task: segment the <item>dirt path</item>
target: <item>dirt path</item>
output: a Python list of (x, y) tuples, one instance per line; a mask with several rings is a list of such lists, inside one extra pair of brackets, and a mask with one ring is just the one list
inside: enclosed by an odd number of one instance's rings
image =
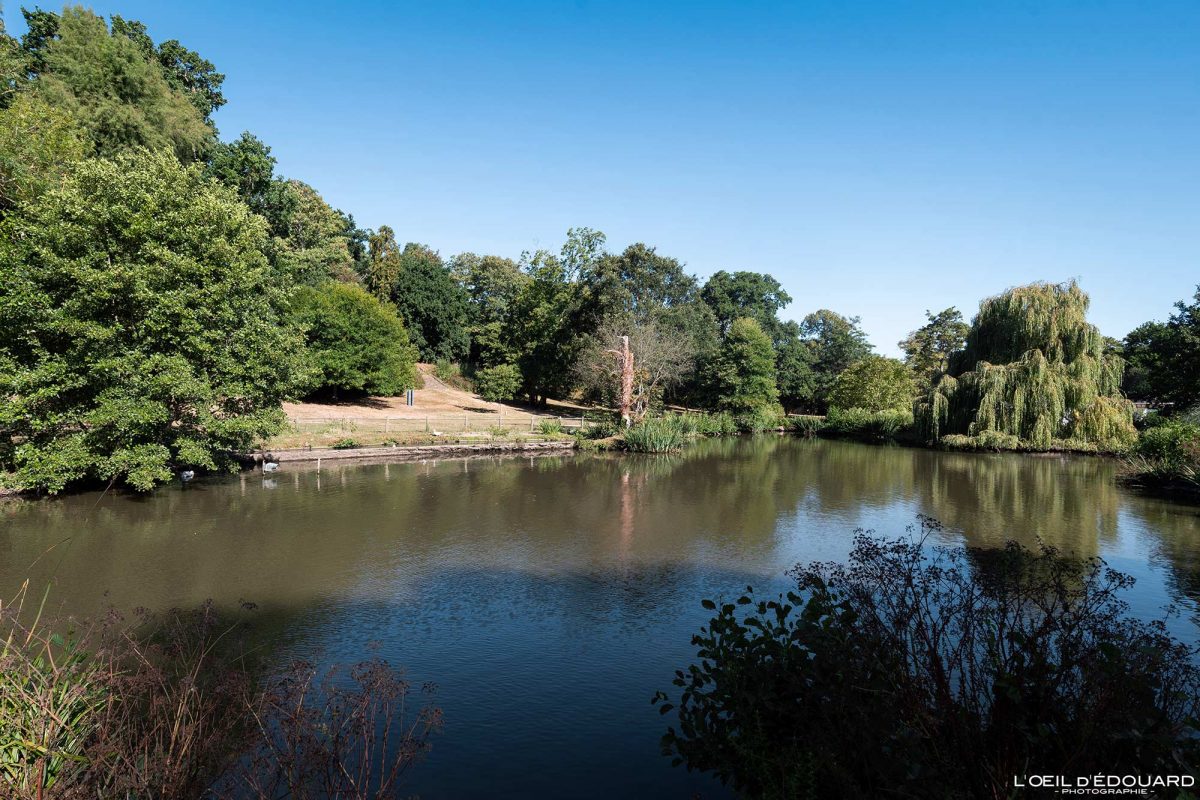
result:
[(514, 418), (519, 415), (532, 415), (540, 417), (563, 416), (578, 416), (583, 410), (580, 406), (552, 401), (549, 408), (533, 408), (514, 403), (498, 403), (486, 401), (475, 394), (452, 387), (436, 377), (433, 365), (419, 363), (418, 367), (424, 380), (424, 388), (414, 390), (414, 406), (407, 406), (405, 397), (373, 397), (341, 402), (322, 402), (284, 403), (284, 410), (290, 420), (299, 421), (354, 419), (417, 419), (453, 415), (501, 415)]

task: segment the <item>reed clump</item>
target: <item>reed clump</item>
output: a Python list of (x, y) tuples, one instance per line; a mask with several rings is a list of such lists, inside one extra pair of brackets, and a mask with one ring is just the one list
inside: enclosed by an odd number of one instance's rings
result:
[(274, 669), (260, 662), (245, 644), (246, 624), (223, 621), (212, 604), (155, 615), (140, 609), (129, 621), (115, 613), (95, 623), (47, 622), (40, 613), (24, 614), (24, 588), (13, 603), (0, 605), (0, 796), (13, 800), (71, 800), (96, 797), (165, 800), (304, 797), (378, 798), (395, 796), (402, 773), (424, 755), (441, 723), (441, 713), (426, 701), (407, 713), (405, 699), (415, 691), (398, 671), (377, 657), (351, 667), (322, 670), (302, 660)]

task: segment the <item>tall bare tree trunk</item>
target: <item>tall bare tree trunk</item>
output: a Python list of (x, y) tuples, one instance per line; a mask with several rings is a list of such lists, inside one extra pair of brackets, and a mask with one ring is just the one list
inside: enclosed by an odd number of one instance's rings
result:
[(623, 423), (628, 428), (632, 423), (631, 415), (634, 375), (633, 355), (630, 349), (629, 336), (621, 336), (622, 348), (620, 357), (621, 361), (621, 376), (620, 411)]

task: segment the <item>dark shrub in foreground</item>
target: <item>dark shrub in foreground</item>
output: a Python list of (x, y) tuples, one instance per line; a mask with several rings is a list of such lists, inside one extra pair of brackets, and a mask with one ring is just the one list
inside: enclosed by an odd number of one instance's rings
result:
[(400, 796), (399, 777), (426, 752), (442, 718), (436, 708), (412, 702), (410, 687), (400, 673), (378, 658), (322, 674), (306, 661), (271, 670), (247, 658), (240, 626), (221, 622), (211, 605), (155, 616), (141, 612), (130, 625), (116, 616), (64, 639), (41, 622), (22, 623), (20, 604), (0, 607), (0, 796), (8, 800), (71, 800), (97, 797), (130, 800), (256, 800), (262, 798), (344, 798), (348, 800), (377, 800)]
[[(734, 603), (704, 605), (717, 613), (694, 639), (700, 661), (677, 674), (678, 724), (663, 737), (664, 752), (691, 769), (711, 772), (749, 798), (858, 797), (993, 798), (1020, 796), (1013, 777), (1032, 775), (1194, 775), (1198, 765), (1197, 718), (1200, 678), (1195, 651), (1170, 637), (1162, 624), (1134, 621), (1118, 594), (1134, 582), (1096, 559), (1076, 560), (1045, 547), (1033, 553), (1014, 543), (999, 551), (925, 546), (924, 541), (885, 541), (859, 531), (848, 564), (817, 564), (795, 569), (796, 590), (775, 600), (756, 599), (750, 589)], [(661, 692), (655, 699), (664, 714), (676, 708)], [(938, 526), (922, 519), (922, 534)]]

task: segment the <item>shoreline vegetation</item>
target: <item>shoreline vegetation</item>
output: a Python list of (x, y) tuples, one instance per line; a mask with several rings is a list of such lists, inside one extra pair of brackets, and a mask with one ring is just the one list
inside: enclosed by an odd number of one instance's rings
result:
[(114, 610), (100, 620), (47, 619), (39, 607), (26, 609), (28, 581), (11, 603), (0, 602), (0, 783), (11, 800), (80, 800), (97, 797), (136, 797), (183, 800), (201, 797), (217, 800), (338, 797), (359, 800), (398, 796), (404, 773), (427, 754), (442, 725), (442, 713), (433, 703), (433, 685), (413, 686), (403, 672), (380, 658), (322, 668), (307, 659), (273, 664), (254, 637), (251, 602), (236, 610), (218, 610), (210, 601), (192, 609), (171, 609), (159, 615), (140, 608), (128, 618)]
[[(500, 403), (615, 410), (611, 434), (582, 436), (590, 448), (619, 433), (627, 449), (661, 453), (695, 436), (785, 428), (872, 441), (908, 440), (954, 449), (1128, 453), (1131, 473), (1166, 487), (1195, 482), (1196, 429), (1181, 429), (1188, 439), (1168, 455), (1143, 449), (1131, 398), (1159, 408), (1164, 418), (1185, 419), (1200, 402), (1200, 302), (1179, 302), (1167, 322), (1149, 322), (1116, 341), (1087, 321), (1089, 297), (1074, 281), (1021, 285), (984, 299), (969, 322), (956, 307), (925, 313), (926, 321), (897, 344), (904, 359), (879, 356), (857, 317), (824, 308), (783, 318), (794, 298), (772, 274), (721, 269), (703, 279), (645, 241), (612, 250), (601, 230), (570, 228), (561, 247), (523, 252), (518, 258), (466, 252), (445, 256), (419, 241), (404, 242), (388, 224), (365, 230), (303, 181), (278, 174), (270, 146), (249, 132), (222, 140), (212, 115), (225, 101), (217, 67), (175, 40), (157, 42), (138, 21), (68, 6), (61, 11), (24, 10), (28, 32), (18, 40), (0, 30), (0, 336), (0, 485), (34, 495), (113, 485), (144, 492), (187, 475), (238, 470), (239, 454), (257, 451), (288, 435), (288, 404), (399, 396), (423, 383), (473, 394), (478, 411)], [(670, 406), (702, 409), (709, 416), (690, 422), (654, 421)], [(786, 421), (784, 411), (825, 418), (822, 424)]]

